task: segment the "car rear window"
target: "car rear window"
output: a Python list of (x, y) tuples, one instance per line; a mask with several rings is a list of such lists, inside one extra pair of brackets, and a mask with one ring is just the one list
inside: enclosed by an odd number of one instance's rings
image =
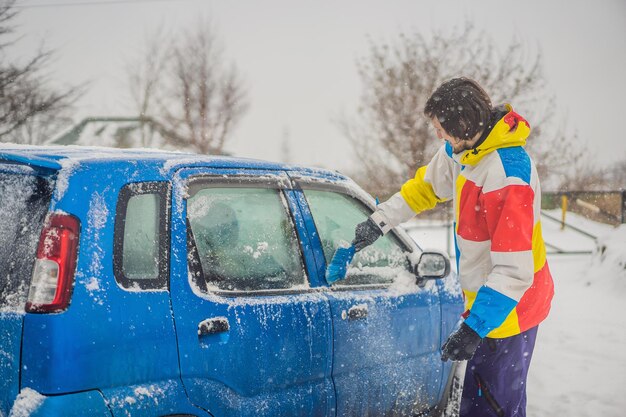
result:
[(33, 170), (28, 167), (0, 164), (0, 311), (23, 311), (27, 296), (35, 257), (37, 244), (51, 197), (52, 183), (49, 179), (35, 175)]

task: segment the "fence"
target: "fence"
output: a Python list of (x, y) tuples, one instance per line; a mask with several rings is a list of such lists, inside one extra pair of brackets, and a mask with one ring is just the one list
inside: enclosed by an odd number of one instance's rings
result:
[(595, 221), (613, 225), (618, 225), (622, 223), (626, 223), (626, 190), (619, 191), (578, 191), (556, 192), (544, 192), (542, 195), (542, 209), (546, 210), (560, 208), (564, 208), (568, 211), (576, 213)]

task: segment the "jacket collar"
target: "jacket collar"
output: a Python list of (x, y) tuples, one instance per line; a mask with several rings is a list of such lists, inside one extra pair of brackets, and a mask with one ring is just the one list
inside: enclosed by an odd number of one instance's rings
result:
[(525, 145), (526, 140), (530, 133), (530, 125), (524, 118), (515, 112), (509, 104), (505, 104), (504, 108), (506, 112), (503, 117), (496, 122), (486, 138), (473, 149), (462, 152), (458, 154), (453, 154), (453, 159), (463, 165), (475, 165), (479, 163), (481, 159), (490, 153), (498, 149)]

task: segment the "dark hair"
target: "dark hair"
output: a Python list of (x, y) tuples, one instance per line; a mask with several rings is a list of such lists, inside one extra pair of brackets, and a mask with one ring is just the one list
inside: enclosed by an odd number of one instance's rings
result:
[(430, 97), (425, 105), (424, 114), (430, 118), (436, 117), (441, 125), (448, 134), (459, 139), (469, 140), (486, 128), (490, 119), (490, 115), (493, 109), (490, 98), (480, 85), (476, 81), (462, 77), (452, 79), (441, 84)]

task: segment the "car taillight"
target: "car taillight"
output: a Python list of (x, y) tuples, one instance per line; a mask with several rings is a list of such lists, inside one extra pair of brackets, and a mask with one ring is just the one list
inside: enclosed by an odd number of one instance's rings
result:
[(68, 307), (72, 292), (77, 258), (80, 223), (76, 217), (65, 214), (53, 214), (48, 217), (41, 234), (37, 250), (35, 264), (25, 310), (30, 313), (45, 313), (58, 312), (64, 310)]

